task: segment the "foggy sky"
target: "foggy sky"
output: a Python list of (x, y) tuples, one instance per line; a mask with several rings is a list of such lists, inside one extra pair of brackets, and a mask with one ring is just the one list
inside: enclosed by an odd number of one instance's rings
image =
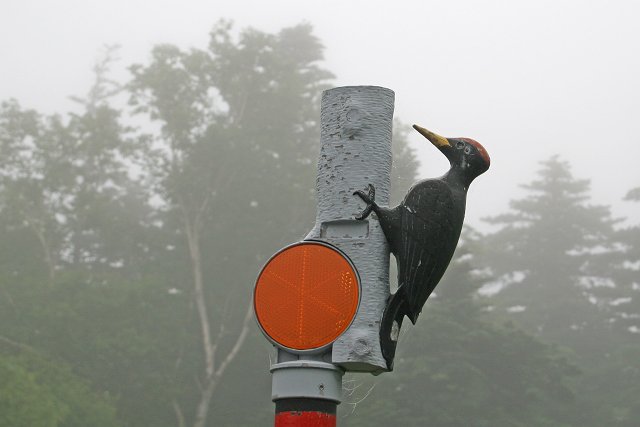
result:
[[(615, 213), (639, 220), (640, 205), (620, 201), (629, 189), (640, 184), (640, 78), (640, 1), (375, 1), (331, 1), (164, 0), (149, 2), (138, 0), (83, 1), (4, 0), (0, 10), (0, 100), (16, 97), (24, 106), (49, 112), (64, 112), (74, 107), (67, 97), (85, 93), (92, 81), (91, 68), (103, 44), (122, 44), (116, 77), (123, 82), (129, 77), (125, 66), (146, 60), (154, 43), (172, 43), (184, 47), (205, 47), (212, 24), (220, 18), (233, 19), (237, 29), (252, 26), (271, 33), (306, 20), (326, 47), (326, 67), (336, 74), (335, 85), (381, 85), (396, 92), (396, 116), (406, 123), (417, 123), (445, 136), (469, 136), (481, 142), (491, 154), (492, 168), (471, 186), (468, 208), (468, 221), (479, 226), (479, 218), (505, 210), (508, 199), (519, 195), (518, 185), (531, 178), (540, 161), (556, 153), (572, 163), (574, 176), (591, 179), (595, 203), (615, 204)], [(436, 176), (446, 171), (446, 160), (417, 134), (412, 138), (423, 165), (422, 176)]]

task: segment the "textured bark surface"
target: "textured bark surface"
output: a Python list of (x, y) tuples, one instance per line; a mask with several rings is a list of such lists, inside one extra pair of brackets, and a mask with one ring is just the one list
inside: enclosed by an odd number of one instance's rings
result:
[(323, 93), (321, 108), (321, 149), (318, 163), (316, 224), (306, 238), (325, 241), (339, 248), (349, 256), (359, 273), (361, 286), (360, 309), (351, 327), (333, 344), (332, 362), (352, 371), (379, 372), (387, 369), (380, 347), (378, 333), (380, 320), (389, 294), (388, 270), (389, 266), (389, 252), (384, 233), (374, 215), (361, 222), (353, 218), (362, 211), (365, 205), (358, 197), (352, 196), (355, 190), (366, 190), (369, 183), (375, 186), (377, 204), (388, 206), (390, 189), (390, 173), (392, 161), (391, 146), (394, 94), (390, 89), (372, 86), (354, 86), (330, 89)]

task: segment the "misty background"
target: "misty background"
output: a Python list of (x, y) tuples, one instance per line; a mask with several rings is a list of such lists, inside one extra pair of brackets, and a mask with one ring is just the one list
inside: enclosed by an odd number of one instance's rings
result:
[[(636, 137), (640, 132), (637, 113), (640, 109), (640, 60), (639, 51), (640, 30), (635, 22), (640, 10), (636, 1), (450, 1), (446, 2), (320, 1), (274, 1), (264, 4), (246, 0), (210, 1), (156, 1), (152, 7), (145, 1), (5, 1), (0, 19), (0, 51), (3, 57), (0, 84), (2, 98), (15, 97), (27, 105), (51, 112), (74, 108), (67, 96), (82, 93), (91, 84), (90, 70), (103, 44), (121, 44), (119, 63), (114, 66), (114, 78), (128, 79), (128, 64), (144, 61), (153, 45), (167, 42), (184, 48), (206, 45), (211, 24), (221, 18), (234, 20), (239, 28), (251, 26), (272, 33), (284, 27), (309, 22), (325, 47), (325, 64), (336, 76), (333, 86), (372, 84), (387, 87), (396, 92), (396, 116), (411, 124), (415, 122), (446, 136), (469, 136), (488, 146), (493, 160), (492, 174), (477, 182), (468, 218), (478, 226), (478, 219), (507, 206), (505, 196), (518, 193), (518, 176), (532, 176), (538, 161), (554, 152), (571, 161), (578, 176), (592, 177), (593, 195), (626, 216), (638, 215), (638, 207), (619, 203), (627, 190), (619, 182), (640, 182), (640, 170), (633, 160), (640, 152)], [(412, 135), (421, 163), (420, 176), (439, 175), (447, 168), (446, 161), (432, 154), (419, 137)]]
[(246, 311), (254, 279), (264, 261), (279, 248), (299, 239), (313, 225), (315, 165), (318, 149), (319, 93), (330, 86), (374, 84), (396, 91), (393, 187), (396, 202), (416, 179), (444, 174), (447, 161), (407, 127), (414, 122), (446, 136), (466, 136), (480, 141), (491, 155), (492, 168), (473, 183), (467, 205), (467, 225), (455, 261), (415, 327), (404, 327), (394, 372), (377, 378), (348, 374), (339, 421), (342, 425), (527, 426), (636, 426), (640, 417), (640, 192), (639, 143), (640, 82), (638, 3), (629, 1), (484, 2), (274, 1), (267, 4), (239, 0), (210, 2), (190, 1), (113, 1), (5, 2), (0, 19), (0, 426), (235, 426), (271, 424), (269, 361), (271, 350)]

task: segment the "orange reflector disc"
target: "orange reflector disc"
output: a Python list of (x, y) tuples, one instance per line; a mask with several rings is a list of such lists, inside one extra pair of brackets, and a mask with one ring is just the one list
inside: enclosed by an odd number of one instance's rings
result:
[(303, 242), (284, 249), (275, 255), (264, 267), (257, 280), (254, 295), (254, 307), (257, 320), (266, 335), (274, 342), (286, 348), (297, 350), (309, 350), (321, 348), (333, 342), (349, 327), (357, 311), (359, 300), (359, 285), (357, 275), (349, 260), (339, 251), (321, 243), (313, 242)]

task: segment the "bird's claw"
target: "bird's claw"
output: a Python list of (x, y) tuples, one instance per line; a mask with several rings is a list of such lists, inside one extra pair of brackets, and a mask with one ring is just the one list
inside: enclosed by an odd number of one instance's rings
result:
[(366, 194), (360, 190), (355, 191), (353, 194), (359, 196), (367, 205), (365, 209), (358, 215), (355, 216), (355, 219), (362, 220), (369, 216), (373, 210), (376, 205), (375, 202), (375, 189), (372, 184), (368, 184), (368, 193)]
[(354, 192), (353, 195), (358, 195), (365, 203), (370, 204), (371, 202), (371, 200), (367, 194), (360, 190), (358, 190)]
[(372, 204), (375, 203), (375, 188), (372, 184), (368, 184), (368, 194), (366, 194), (362, 191), (361, 190), (357, 190), (352, 194), (354, 195), (358, 195), (364, 201), (368, 204)]

